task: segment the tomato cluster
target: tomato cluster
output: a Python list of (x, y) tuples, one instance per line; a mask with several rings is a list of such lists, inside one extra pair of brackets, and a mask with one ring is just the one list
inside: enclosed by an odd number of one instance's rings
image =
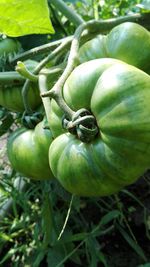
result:
[[(137, 180), (149, 167), (150, 149), (150, 107), (149, 103), (150, 93), (150, 78), (149, 74), (150, 64), (150, 33), (143, 27), (135, 23), (127, 22), (115, 27), (105, 36), (99, 35), (95, 38), (83, 44), (79, 51), (78, 65), (67, 79), (63, 88), (62, 95), (66, 103), (75, 113), (74, 117), (71, 119), (66, 116), (55, 100), (51, 100), (49, 129), (43, 127), (43, 121), (38, 124), (35, 129), (29, 130), (24, 128), (18, 129), (9, 137), (8, 144), (8, 156), (13, 168), (27, 176), (36, 179), (48, 179), (55, 176), (65, 189), (73, 194), (83, 196), (104, 196), (112, 194), (118, 191)], [(5, 89), (0, 87), (0, 104), (8, 108), (13, 110), (13, 95), (7, 95), (7, 87)], [(35, 82), (33, 87), (37, 86), (37, 97), (35, 88), (33, 90), (29, 96), (29, 101), (35, 99), (35, 105), (31, 103), (32, 108), (38, 107), (40, 100), (38, 86)], [(17, 98), (17, 104), (22, 98), (15, 88), (16, 92), (14, 94)], [(19, 103), (19, 108), (15, 105), (14, 111), (21, 111), (23, 106)], [(5, 96), (9, 104), (4, 103)], [(13, 94), (13, 90), (10, 90), (10, 94)], [(92, 123), (88, 121), (92, 117)], [(86, 117), (84, 121), (82, 115)]]

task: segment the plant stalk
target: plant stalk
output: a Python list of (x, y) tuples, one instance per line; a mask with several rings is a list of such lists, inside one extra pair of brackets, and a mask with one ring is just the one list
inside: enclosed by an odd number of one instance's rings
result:
[[(67, 47), (69, 43), (70, 45), (70, 40), (67, 39), (49, 55), (40, 62), (36, 67), (33, 72), (34, 75), (35, 73), (35, 75), (39, 73), (42, 68), (51, 60), (59, 54), (62, 50), (62, 49), (66, 49), (66, 47)], [(31, 111), (31, 109), (28, 104), (27, 97), (29, 88), (31, 81), (28, 79), (27, 79), (22, 89), (22, 94), (24, 106), (26, 111), (30, 113)]]
[(73, 23), (74, 25), (78, 26), (84, 22), (84, 20), (72, 9), (61, 0), (50, 0), (49, 3), (54, 5), (55, 7), (56, 8), (65, 16), (69, 19), (69, 21)]
[(0, 87), (3, 87), (5, 85), (11, 86), (15, 85), (17, 86), (24, 83), (25, 79), (25, 78), (15, 71), (8, 71), (4, 72), (0, 72)]
[(23, 61), (29, 58), (30, 56), (30, 58), (40, 54), (42, 54), (50, 52), (50, 50), (53, 50), (65, 41), (66, 43), (66, 40), (70, 41), (71, 43), (73, 36), (67, 36), (69, 37), (65, 37), (61, 39), (54, 41), (51, 42), (37, 47), (31, 49), (20, 54), (15, 56), (15, 57), (10, 60), (10, 63), (15, 64), (18, 62), (16, 61)]

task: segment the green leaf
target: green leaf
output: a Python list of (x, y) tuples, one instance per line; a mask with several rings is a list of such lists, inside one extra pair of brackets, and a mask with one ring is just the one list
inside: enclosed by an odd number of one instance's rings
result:
[(125, 230), (117, 224), (116, 225), (117, 229), (118, 229), (124, 238), (128, 243), (141, 258), (142, 258), (146, 263), (147, 259), (141, 247), (129, 236), (127, 232), (125, 232)]
[(113, 210), (107, 213), (107, 214), (103, 216), (100, 222), (100, 225), (103, 226), (107, 224), (111, 221), (119, 217), (121, 214), (119, 210)]
[(90, 267), (97, 267), (98, 265), (98, 263), (103, 263), (103, 265), (104, 267), (108, 267), (106, 260), (106, 258), (102, 251), (101, 252), (101, 248), (99, 242), (95, 239), (97, 238), (91, 238), (91, 237), (87, 240), (87, 244), (88, 246), (89, 252), (91, 255), (91, 262)]
[(51, 22), (49, 18), (49, 11), (48, 7), (47, 2), (46, 0), (28, 0), (24, 1), (20, 0), (1, 0), (0, 3), (0, 33), (13, 37), (21, 36), (31, 34), (39, 34), (54, 33), (54, 30), (52, 26)]
[(50, 243), (52, 235), (53, 227), (52, 210), (50, 200), (47, 192), (45, 195), (45, 197), (42, 210), (43, 227), (44, 237), (43, 243), (44, 247), (48, 247), (46, 246)]
[[(65, 257), (65, 253), (63, 247), (62, 248), (60, 247), (53, 247), (55, 248), (50, 248), (48, 252), (47, 259), (48, 267), (55, 267), (60, 264), (58, 263), (61, 262)], [(64, 265), (62, 262), (61, 267), (64, 267)]]
[(34, 262), (33, 263), (33, 267), (38, 267), (44, 258), (46, 253), (46, 250), (42, 250), (41, 248), (41, 250), (38, 254)]

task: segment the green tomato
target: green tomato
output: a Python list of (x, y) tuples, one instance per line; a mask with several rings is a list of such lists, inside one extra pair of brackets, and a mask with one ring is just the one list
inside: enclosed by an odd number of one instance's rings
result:
[[(8, 87), (10, 86), (5, 86), (1, 88), (0, 89), (0, 105), (1, 105), (9, 110), (16, 112), (23, 112), (24, 110), (24, 106), (21, 92), (22, 86)], [(30, 88), (29, 87), (28, 100), (29, 106), (34, 110), (38, 107), (41, 102), (41, 100), (38, 89), (38, 85), (33, 83), (32, 84)]]
[(150, 34), (148, 30), (147, 30), (143, 27), (135, 23), (131, 22), (127, 22), (117, 26), (108, 34), (106, 42), (106, 52), (109, 56), (110, 57), (119, 59), (127, 63), (135, 66), (145, 71), (148, 71), (150, 67)]
[(49, 147), (53, 139), (50, 130), (44, 128), (44, 121), (43, 121), (39, 123), (38, 123), (33, 131), (25, 128), (20, 128), (13, 132), (9, 137), (7, 145), (7, 151), (8, 157), (13, 168), (25, 176), (36, 180), (40, 180), (49, 179), (53, 178), (53, 176), (49, 166), (48, 159), (48, 153)]
[[(94, 140), (88, 143), (81, 142), (76, 136), (69, 133), (61, 134), (52, 142), (49, 151), (49, 161), (52, 172), (66, 190), (73, 194), (83, 196), (106, 196), (114, 193), (137, 180), (149, 167), (150, 149), (150, 107), (149, 103), (150, 95), (150, 76), (144, 72), (132, 66), (122, 62), (117, 61), (112, 64), (108, 64), (108, 59), (99, 59), (90, 61), (80, 65), (73, 71), (67, 80), (63, 89), (63, 96), (68, 105), (75, 110), (84, 107), (88, 109), (95, 117), (98, 128), (98, 133)], [(100, 61), (101, 68), (96, 69), (96, 62)]]
[[(24, 107), (22, 95), (22, 91), (23, 83), (22, 84), (16, 79), (17, 80), (14, 79), (13, 82), (14, 84), (16, 80), (16, 84), (17, 85), (10, 85), (8, 84), (4, 85), (0, 85), (0, 105), (8, 109), (9, 110), (17, 112), (22, 112), (24, 111)], [(41, 98), (39, 93), (38, 84), (32, 82), (29, 88), (28, 97), (29, 106), (33, 109), (33, 110), (37, 108), (41, 102)], [(28, 60), (24, 62), (27, 68), (31, 71), (37, 66), (38, 62), (32, 60)], [(4, 75), (9, 75), (9, 72), (4, 72)], [(13, 73), (11, 72), (10, 71), (10, 76), (12, 73), (12, 80), (13, 78)], [(16, 78), (16, 75), (14, 74), (14, 78), (15, 78)], [(3, 73), (0, 74), (3, 75)]]
[(85, 43), (79, 50), (79, 59), (80, 63), (91, 60), (91, 59), (108, 57), (111, 58), (115, 58), (137, 67), (149, 73), (150, 65), (150, 34), (148, 30), (138, 24), (131, 22), (125, 22), (115, 27), (109, 32), (107, 36), (103, 36), (99, 35), (91, 40)]
[[(104, 70), (116, 63), (117, 63), (121, 62), (118, 60), (112, 59), (106, 58), (108, 59), (96, 59), (82, 64), (73, 70), (74, 76), (78, 77), (78, 80), (76, 77), (75, 79), (69, 78), (64, 87), (63, 93), (65, 93), (65, 99), (66, 101), (73, 110), (77, 110), (81, 108), (89, 108), (92, 92), (95, 85), (99, 77)], [(55, 101), (56, 100), (51, 99), (51, 105), (50, 120), (49, 122), (50, 128), (54, 137), (54, 138), (65, 132), (65, 131), (62, 127), (62, 119), (64, 114), (60, 108)], [(79, 91), (74, 88), (80, 88), (81, 92), (79, 95)], [(84, 71), (86, 74), (86, 79), (85, 81), (85, 76)]]
[(0, 57), (5, 56), (9, 55), (7, 54), (12, 54), (16, 53), (21, 49), (21, 45), (20, 44), (16, 39), (10, 38), (1, 38), (0, 41)]

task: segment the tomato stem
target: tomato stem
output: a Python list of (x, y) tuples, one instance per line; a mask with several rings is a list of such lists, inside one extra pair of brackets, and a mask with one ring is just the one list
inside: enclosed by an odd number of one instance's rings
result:
[(33, 74), (32, 72), (28, 70), (23, 62), (19, 61), (18, 60), (17, 64), (16, 68), (15, 68), (17, 72), (26, 78), (34, 82), (36, 82), (38, 80), (38, 76)]
[(5, 72), (0, 72), (0, 86), (6, 85), (10, 86), (11, 85), (19, 85), (24, 83), (25, 79), (25, 78), (20, 75), (20, 74), (15, 71), (7, 71)]
[[(10, 60), (11, 65), (12, 64), (16, 64), (19, 60), (23, 61), (29, 58), (30, 56), (30, 58), (40, 54), (42, 54), (50, 52), (55, 49), (61, 44), (65, 41), (65, 42), (68, 41), (68, 45), (69, 47), (72, 40), (73, 36), (67, 36), (69, 37), (65, 37), (61, 39), (54, 41), (51, 42), (37, 47), (33, 48), (18, 55), (17, 55)], [(67, 47), (65, 47), (64, 52), (65, 54)], [(63, 48), (61, 52), (63, 53)]]
[[(67, 116), (71, 119), (74, 113), (74, 111), (69, 108), (69, 107), (64, 100), (62, 96), (62, 94), (60, 90), (56, 95), (54, 90), (51, 96), (51, 97), (52, 98), (53, 98), (64, 112)], [(42, 94), (46, 92), (47, 92), (48, 88), (47, 81), (48, 75), (45, 74), (47, 73), (42, 73), (42, 70), (39, 75), (39, 85), (40, 93)], [(50, 98), (46, 98), (42, 98), (42, 100), (46, 114), (48, 121), (50, 120)]]
[[(62, 68), (61, 67), (63, 66), (59, 66), (54, 68), (48, 69), (42, 69), (39, 74), (39, 80), (38, 78), (39, 86), (40, 94), (47, 92), (48, 88), (47, 90), (47, 85), (48, 77), (49, 75), (53, 75), (53, 74), (62, 72)], [(50, 98), (42, 98), (42, 100), (45, 111), (48, 122), (50, 121)]]
[[(68, 44), (68, 40), (67, 40), (63, 43), (57, 48), (49, 55), (42, 60), (36, 67), (33, 72), (34, 75), (35, 73), (35, 75), (39, 73), (42, 68), (51, 60), (60, 53), (61, 49), (66, 48), (66, 47)], [(28, 104), (27, 98), (28, 94), (29, 87), (31, 82), (29, 79), (27, 79), (24, 84), (23, 88), (22, 89), (22, 93), (23, 101), (25, 109), (27, 112), (31, 112), (31, 110)]]

